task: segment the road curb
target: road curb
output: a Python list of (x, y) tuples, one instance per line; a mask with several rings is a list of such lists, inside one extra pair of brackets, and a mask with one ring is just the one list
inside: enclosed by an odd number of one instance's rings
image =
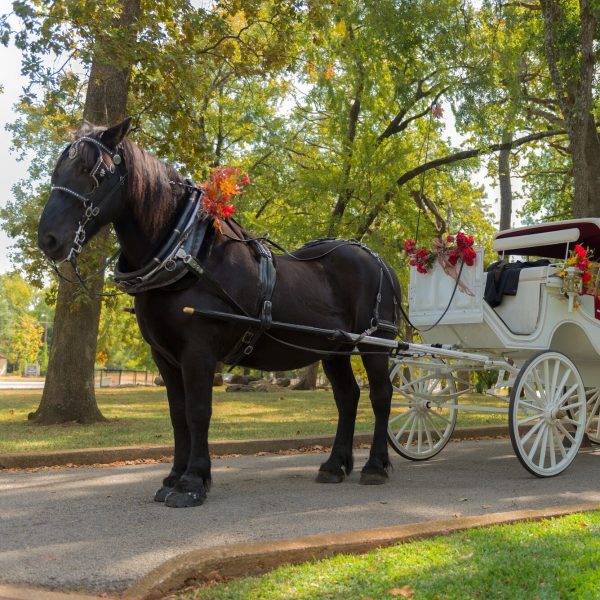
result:
[[(152, 460), (171, 459), (173, 451), (173, 446), (139, 446), (108, 448), (93, 448), (78, 450), (70, 450), (42, 453), (17, 453), (0, 455), (0, 469), (21, 469), (60, 466), (105, 464), (148, 459)], [(236, 454), (245, 455), (261, 453), (275, 453), (291, 450), (305, 450), (313, 448), (332, 446), (334, 437), (330, 436), (315, 436), (303, 438), (267, 439), (251, 440), (239, 440), (214, 442), (209, 444), (210, 451), (213, 456)], [(480, 426), (468, 428), (457, 428), (454, 432), (452, 439), (456, 440), (503, 436), (508, 433), (506, 424), (498, 426)], [(354, 440), (355, 445), (371, 444), (372, 434), (356, 434)]]
[(340, 533), (324, 534), (264, 542), (226, 545), (182, 554), (167, 561), (144, 576), (124, 592), (121, 600), (159, 600), (169, 594), (188, 586), (201, 585), (211, 581), (263, 574), (283, 564), (295, 564), (323, 559), (339, 553), (361, 553), (403, 542), (451, 534), (461, 530), (527, 521), (534, 521), (600, 509), (600, 503), (582, 503), (572, 505), (496, 513), (485, 515), (438, 520), (399, 526)]
[(20, 586), (0, 583), (0, 600), (118, 600), (114, 597), (104, 595), (99, 596), (75, 592), (62, 592), (40, 588)]

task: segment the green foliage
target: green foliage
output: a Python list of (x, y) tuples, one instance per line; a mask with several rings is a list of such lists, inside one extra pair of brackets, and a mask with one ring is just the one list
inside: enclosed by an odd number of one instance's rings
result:
[(43, 301), (42, 295), (34, 288), (17, 272), (0, 275), (0, 351), (8, 357), (9, 361), (22, 369), (25, 363), (37, 361), (39, 352), (42, 348), (44, 327), (47, 323), (47, 317), (50, 313)]
[(111, 369), (130, 369), (157, 370), (150, 353), (149, 347), (142, 337), (135, 316), (123, 309), (132, 307), (132, 298), (124, 294), (111, 298), (103, 304), (98, 340), (98, 354), (103, 356), (102, 366)]
[(10, 362), (18, 365), (21, 372), (26, 364), (35, 362), (42, 347), (42, 338), (43, 328), (33, 316), (23, 314), (18, 317), (11, 330), (7, 340), (7, 357)]

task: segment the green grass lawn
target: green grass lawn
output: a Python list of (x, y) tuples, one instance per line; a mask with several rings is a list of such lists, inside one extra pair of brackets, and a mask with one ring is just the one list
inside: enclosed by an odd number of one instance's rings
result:
[(176, 600), (319, 600), (323, 599), (374, 600), (411, 598), (415, 600), (465, 600), (469, 599), (502, 600), (598, 600), (600, 596), (600, 511), (538, 522), (471, 530), (453, 535), (408, 543), (358, 556), (342, 555), (315, 563), (282, 567), (260, 578), (246, 578), (179, 594)]
[[(98, 404), (109, 422), (93, 425), (64, 424), (44, 427), (27, 422), (27, 414), (38, 407), (42, 391), (0, 390), (0, 453), (47, 451), (63, 449), (156, 444), (172, 444), (172, 437), (165, 388), (124, 388), (97, 390)], [(210, 438), (214, 441), (240, 439), (294, 437), (335, 434), (337, 413), (331, 391), (302, 392), (288, 391), (277, 393), (226, 393), (223, 388), (215, 388)], [(458, 426), (507, 423), (506, 415), (459, 413)], [(363, 392), (359, 408), (356, 431), (360, 433), (372, 432), (373, 418), (367, 392)]]

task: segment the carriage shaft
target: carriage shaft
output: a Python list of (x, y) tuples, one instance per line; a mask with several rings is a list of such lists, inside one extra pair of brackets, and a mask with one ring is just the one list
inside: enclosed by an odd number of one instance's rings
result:
[[(327, 329), (304, 325), (273, 321), (270, 326), (273, 329), (277, 329), (327, 337), (338, 342), (357, 343), (385, 347), (389, 349), (407, 350), (410, 345), (403, 342), (375, 337), (345, 332), (341, 330)], [(260, 319), (248, 316), (212, 310), (197, 309), (190, 307), (184, 307), (183, 312), (191, 315), (241, 323), (247, 325), (261, 326)]]

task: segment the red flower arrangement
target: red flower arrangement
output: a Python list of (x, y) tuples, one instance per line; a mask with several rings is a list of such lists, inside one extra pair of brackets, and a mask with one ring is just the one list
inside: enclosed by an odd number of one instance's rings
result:
[(444, 257), (450, 265), (455, 266), (459, 260), (468, 266), (474, 265), (477, 255), (473, 247), (475, 238), (462, 232), (458, 232), (455, 236), (449, 235), (444, 240), (437, 238), (433, 243), (435, 249), (431, 250), (424, 248), (418, 249), (414, 240), (410, 239), (404, 243), (404, 249), (410, 257), (409, 264), (416, 267), (418, 272), (425, 274), (431, 269), (436, 259)]
[(460, 258), (467, 266), (473, 266), (476, 259), (476, 252), (473, 248), (474, 242), (474, 236), (468, 236), (461, 231), (454, 236), (447, 236), (446, 241), (448, 243), (456, 242), (456, 248), (448, 248), (448, 262), (454, 266)]
[(250, 184), (250, 176), (246, 173), (242, 173), (240, 169), (236, 167), (224, 166), (213, 168), (209, 179), (199, 184), (199, 186), (204, 192), (202, 199), (202, 209), (207, 213), (212, 216), (215, 225), (220, 231), (220, 219), (224, 220), (231, 216), (235, 212), (236, 208), (232, 202), (235, 196), (242, 194), (246, 186)]
[(417, 249), (415, 240), (409, 239), (404, 244), (404, 250), (406, 251), (410, 258), (409, 262), (411, 266), (415, 266), (418, 272), (421, 273), (426, 274), (433, 265), (436, 257), (436, 254), (425, 248)]
[[(592, 275), (589, 270), (591, 268), (592, 264), (590, 260), (591, 256), (588, 249), (579, 244), (576, 244), (571, 251), (570, 255), (565, 264), (565, 268), (573, 267), (582, 272), (582, 280), (584, 291), (588, 291), (589, 285), (592, 281)], [(564, 277), (566, 276), (566, 270), (559, 272), (559, 276)], [(589, 291), (589, 293), (593, 293), (593, 291)]]

